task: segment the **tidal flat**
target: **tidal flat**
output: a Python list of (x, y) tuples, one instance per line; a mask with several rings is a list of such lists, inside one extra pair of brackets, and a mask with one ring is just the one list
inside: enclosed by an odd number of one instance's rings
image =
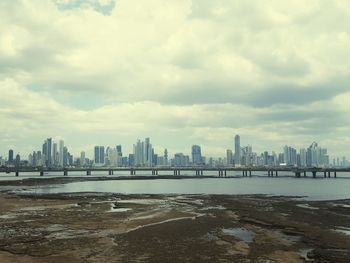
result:
[(309, 201), (293, 197), (257, 195), (165, 195), (100, 193), (90, 192), (47, 194), (21, 193), (21, 191), (1, 191), (0, 196), (0, 262), (7, 263), (24, 262), (28, 263), (105, 262), (343, 262), (350, 263), (350, 237), (347, 231), (341, 231), (350, 228), (350, 200), (322, 201)]

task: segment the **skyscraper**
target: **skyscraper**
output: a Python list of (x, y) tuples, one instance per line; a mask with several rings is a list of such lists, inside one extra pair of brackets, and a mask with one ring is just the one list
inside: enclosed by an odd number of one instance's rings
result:
[(63, 156), (64, 142), (65, 141), (61, 140), (59, 142), (58, 156), (60, 157), (58, 157), (59, 161), (59, 166), (63, 167)]
[(52, 160), (52, 138), (48, 138), (46, 142), (47, 150), (47, 163), (48, 167), (51, 167), (53, 163)]
[(227, 157), (226, 155), (227, 166), (232, 166), (233, 164), (233, 154), (232, 150), (228, 149), (227, 149), (226, 153)]
[(80, 164), (81, 166), (85, 166), (85, 159), (86, 161), (85, 153), (86, 152), (82, 151), (80, 157)]
[(145, 138), (144, 147), (144, 165), (149, 167), (152, 166), (153, 160), (153, 156), (152, 152), (153, 152), (152, 144), (150, 142), (150, 138)]
[(105, 150), (104, 146), (100, 146), (100, 164), (104, 164), (105, 160)]
[(95, 146), (94, 149), (94, 162), (95, 164), (99, 164), (100, 160), (100, 155), (99, 146)]
[(94, 161), (95, 165), (103, 165), (105, 161), (105, 151), (104, 146), (95, 146), (94, 149)]
[(122, 149), (122, 145), (118, 145), (116, 146), (117, 158), (117, 166), (123, 166), (123, 158)]
[(166, 148), (164, 151), (164, 165), (168, 165), (168, 151)]
[(8, 158), (8, 162), (9, 164), (13, 164), (14, 160), (13, 155), (14, 154), (12, 149), (9, 150)]
[(193, 145), (192, 148), (192, 161), (193, 165), (200, 165), (202, 164), (201, 147), (198, 145)]
[(307, 161), (307, 152), (305, 148), (301, 148), (303, 149), (300, 149), (300, 166), (302, 167), (306, 167)]
[(240, 136), (238, 135), (236, 135), (234, 141), (235, 139), (235, 165), (240, 165), (241, 163), (241, 151), (240, 140)]
[(118, 155), (122, 156), (122, 145), (117, 145), (116, 148)]
[(64, 147), (63, 150), (63, 167), (64, 167), (68, 166), (69, 162), (69, 155), (67, 147)]
[(57, 147), (57, 143), (53, 143), (52, 159), (52, 164), (55, 166), (59, 165), (58, 164), (58, 156)]
[(144, 143), (139, 140), (137, 140), (136, 145), (135, 143), (133, 148), (134, 160), (134, 165), (137, 166), (143, 166), (144, 162)]
[(17, 154), (15, 159), (15, 163), (16, 167), (19, 167), (20, 165), (20, 156), (21, 155)]

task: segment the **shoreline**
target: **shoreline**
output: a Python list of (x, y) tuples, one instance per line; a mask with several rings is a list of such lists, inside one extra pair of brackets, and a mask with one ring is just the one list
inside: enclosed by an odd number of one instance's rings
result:
[[(77, 182), (92, 181), (108, 181), (139, 180), (172, 180), (199, 179), (197, 180), (206, 179), (218, 179), (222, 180), (235, 179), (262, 178), (266, 178), (266, 180), (293, 178), (300, 180), (300, 178), (296, 178), (293, 176), (282, 176), (271, 178), (264, 176), (250, 176), (252, 177), (233, 176), (221, 177), (209, 175), (200, 176), (184, 175), (151, 175), (128, 175), (112, 176), (103, 175), (99, 176), (63, 176), (29, 177), (16, 177), (12, 180), (0, 180), (0, 186), (36, 186), (56, 184), (65, 184)], [(307, 177), (301, 179), (312, 180), (330, 180), (327, 178), (320, 177), (318, 178), (313, 178)], [(350, 177), (339, 177), (335, 178), (331, 178), (331, 180), (337, 180), (350, 179)]]
[(350, 236), (346, 234), (350, 227), (350, 199), (329, 201), (308, 201), (282, 196), (250, 195), (197, 195), (123, 194), (90, 192), (86, 193), (33, 194), (21, 194), (0, 192), (0, 262), (6, 263), (13, 262), (39, 263), (90, 262), (218, 262), (345, 262), (350, 262)]

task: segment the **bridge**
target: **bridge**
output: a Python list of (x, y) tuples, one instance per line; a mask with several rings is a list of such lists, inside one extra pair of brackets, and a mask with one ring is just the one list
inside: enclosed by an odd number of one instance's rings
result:
[(112, 175), (120, 173), (128, 173), (131, 175), (135, 175), (141, 172), (148, 172), (152, 175), (158, 175), (159, 172), (166, 172), (171, 174), (169, 175), (179, 176), (185, 172), (192, 172), (197, 176), (203, 176), (204, 172), (213, 172), (212, 176), (216, 173), (218, 177), (227, 177), (228, 172), (241, 172), (243, 177), (247, 177), (252, 176), (252, 173), (257, 172), (266, 172), (269, 177), (279, 176), (279, 173), (288, 172), (294, 174), (296, 178), (305, 177), (309, 177), (310, 175), (314, 178), (321, 176), (330, 178), (332, 177), (336, 178), (338, 172), (350, 173), (350, 168), (314, 168), (278, 167), (219, 167), (215, 168), (199, 167), (98, 167), (76, 168), (55, 168), (9, 167), (0, 168), (0, 173), (13, 173), (17, 176), (24, 172), (33, 174), (38, 173), (38, 175), (43, 176), (49, 172), (57, 172), (62, 173), (63, 176), (67, 176), (72, 172), (80, 172), (88, 176), (92, 174), (92, 172), (104, 172), (108, 175)]

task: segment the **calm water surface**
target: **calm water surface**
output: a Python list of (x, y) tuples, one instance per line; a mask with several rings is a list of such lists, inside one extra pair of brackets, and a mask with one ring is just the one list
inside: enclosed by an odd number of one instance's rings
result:
[(325, 200), (346, 199), (350, 198), (350, 178), (335, 178), (326, 179), (322, 178), (314, 179), (310, 178), (276, 177), (272, 178), (264, 177), (249, 177), (247, 178), (213, 178), (191, 179), (183, 179), (179, 180), (173, 179), (143, 180), (127, 180), (105, 181), (92, 181), (78, 182), (59, 185), (35, 187), (29, 191), (33, 193), (59, 193), (82, 192), (108, 192), (128, 194), (231, 194), (235, 195), (246, 194), (262, 194), (273, 195), (296, 196), (302, 196), (309, 200)]

